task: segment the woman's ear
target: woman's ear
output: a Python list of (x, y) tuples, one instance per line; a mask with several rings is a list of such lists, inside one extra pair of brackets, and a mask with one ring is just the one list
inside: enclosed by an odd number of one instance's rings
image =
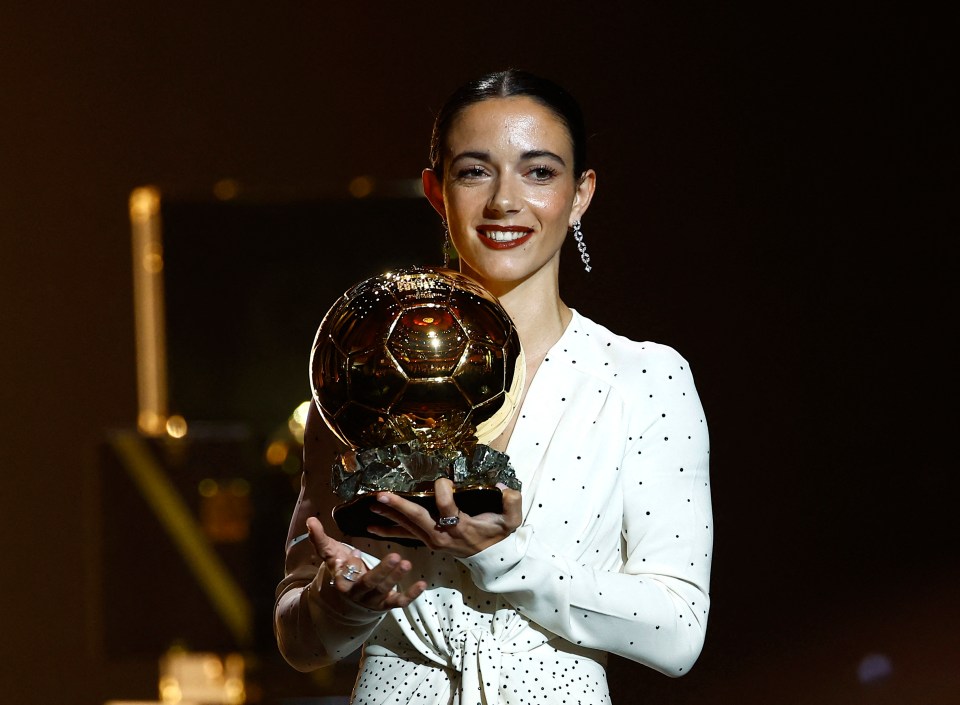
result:
[(442, 184), (436, 173), (433, 169), (428, 168), (423, 170), (422, 177), (423, 190), (425, 195), (433, 207), (444, 220), (446, 219), (446, 214), (444, 202)]
[(595, 190), (596, 182), (596, 174), (593, 169), (589, 169), (584, 172), (577, 185), (572, 208), (569, 225), (572, 226), (575, 221), (581, 220), (589, 206)]

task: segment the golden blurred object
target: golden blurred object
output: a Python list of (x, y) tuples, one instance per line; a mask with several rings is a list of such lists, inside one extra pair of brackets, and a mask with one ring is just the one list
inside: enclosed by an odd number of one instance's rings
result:
[(348, 189), (351, 195), (356, 198), (363, 198), (370, 195), (374, 191), (375, 183), (373, 179), (367, 176), (359, 176), (351, 180), (349, 184)]
[(152, 187), (147, 186), (138, 188), (133, 191), (129, 199), (129, 209), (131, 220), (137, 223), (142, 223), (149, 222), (159, 212), (160, 204), (160, 198), (158, 190)]
[(201, 481), (198, 491), (201, 497), (200, 504), (200, 520), (205, 534), (215, 543), (238, 543), (246, 540), (250, 533), (250, 523), (253, 513), (249, 482), (241, 478), (235, 478), (225, 483), (208, 479)]
[(311, 404), (311, 401), (307, 400), (298, 405), (288, 420), (288, 429), (296, 440), (298, 444), (302, 445), (303, 443), (306, 421)]
[(218, 200), (225, 201), (233, 200), (237, 198), (241, 190), (241, 186), (238, 180), (230, 178), (225, 178), (216, 182), (213, 187), (213, 191), (214, 195)]
[(204, 652), (191, 652), (180, 649), (172, 649), (160, 659), (159, 694), (162, 702), (172, 704), (201, 703), (205, 705), (242, 705), (246, 702), (245, 661), (241, 654), (234, 653), (223, 655)]
[(167, 422), (168, 417), (166, 343), (164, 322), (163, 255), (161, 236), (160, 193), (155, 187), (145, 186), (133, 190), (129, 198), (129, 212), (132, 230), (132, 243), (137, 357), (138, 427), (141, 433), (157, 438), (168, 433)]
[(180, 415), (172, 415), (166, 420), (165, 429), (168, 435), (173, 438), (178, 439), (184, 438), (187, 434), (188, 430), (188, 426), (184, 417)]
[(281, 466), (286, 460), (289, 454), (289, 446), (287, 442), (282, 440), (273, 440), (268, 446), (265, 453), (266, 462), (270, 465), (275, 466)]

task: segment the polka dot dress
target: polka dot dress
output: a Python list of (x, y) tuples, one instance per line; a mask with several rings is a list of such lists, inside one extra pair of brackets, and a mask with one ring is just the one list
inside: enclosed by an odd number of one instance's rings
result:
[(523, 486), (523, 525), (511, 536), (475, 556), (461, 560), (425, 548), (409, 549), (367, 539), (356, 542), (371, 562), (395, 549), (415, 564), (410, 580), (427, 580), (428, 590), (406, 609), (391, 611), (368, 638), (353, 701), (360, 705), (412, 703), (601, 705), (610, 702), (604, 669), (607, 651), (675, 676), (686, 674), (700, 653), (706, 627), (712, 539), (707, 426), (687, 362), (672, 349), (653, 343), (637, 343), (621, 338), (576, 313), (565, 332), (546, 357), (530, 387), (507, 452)]

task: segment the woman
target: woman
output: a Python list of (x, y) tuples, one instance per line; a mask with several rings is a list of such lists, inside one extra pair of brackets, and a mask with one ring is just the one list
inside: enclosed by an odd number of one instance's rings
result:
[[(286, 577), (277, 590), (276, 631), (282, 653), (293, 666), (304, 671), (336, 662), (364, 643), (364, 655), (352, 703), (609, 703), (604, 664), (609, 651), (676, 677), (687, 672), (699, 654), (705, 633), (712, 540), (706, 423), (687, 363), (673, 349), (653, 343), (636, 343), (613, 334), (569, 308), (559, 297), (558, 275), (561, 246), (571, 228), (577, 236), (594, 192), (596, 173), (585, 168), (584, 129), (578, 105), (555, 84), (523, 72), (509, 71), (486, 76), (457, 90), (436, 117), (430, 167), (422, 173), (425, 193), (446, 224), (462, 270), (494, 292), (517, 326), (527, 360), (526, 394), (506, 431), (491, 445), (508, 453), (523, 492), (503, 488), (503, 513), (472, 517), (458, 511), (449, 480), (436, 481), (437, 506), (448, 525), (442, 526), (422, 508), (388, 492), (379, 494), (379, 511), (398, 526), (380, 530), (383, 541), (356, 539), (355, 547), (336, 540), (314, 515), (327, 517), (333, 500), (328, 483), (329, 454), (320, 450), (321, 420), (315, 412), (308, 421), (302, 494), (292, 523)], [(399, 550), (392, 537), (415, 537), (426, 547)]]

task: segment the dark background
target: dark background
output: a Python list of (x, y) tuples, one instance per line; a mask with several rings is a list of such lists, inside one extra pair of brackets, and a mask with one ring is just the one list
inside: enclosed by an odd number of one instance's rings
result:
[[(555, 77), (581, 99), (592, 135), (589, 161), (599, 171), (598, 194), (583, 225), (595, 270), (586, 276), (567, 251), (563, 287), (568, 303), (621, 333), (674, 345), (691, 362), (711, 425), (716, 537), (711, 623), (704, 653), (691, 675), (675, 681), (620, 660), (609, 668), (616, 703), (950, 703), (960, 694), (957, 593), (960, 577), (951, 482), (956, 474), (951, 329), (955, 328), (953, 224), (947, 225), (946, 203), (956, 203), (955, 35), (945, 18), (892, 2), (693, 9), (586, 3), (533, 6), (518, 3), (381, 9), (301, 2), (238, 5), (9, 2), (0, 8), (0, 370), (0, 460), (8, 478), (2, 496), (0, 692), (5, 702), (94, 705), (110, 698), (154, 697), (155, 658), (107, 653), (105, 593), (138, 595), (148, 622), (156, 590), (140, 574), (107, 571), (101, 536), (105, 516), (100, 448), (107, 430), (132, 425), (137, 414), (128, 197), (134, 187), (154, 183), (164, 192), (207, 194), (218, 180), (302, 194), (336, 191), (361, 174), (382, 182), (415, 177), (424, 166), (432, 114), (453, 87), (480, 72), (515, 65)], [(324, 685), (289, 671), (265, 691), (318, 694)], [(132, 537), (157, 532), (150, 514), (131, 502), (124, 524)], [(887, 677), (861, 684), (857, 667), (872, 654), (892, 664)], [(254, 557), (272, 566), (282, 544)], [(191, 620), (216, 619), (199, 608)]]

